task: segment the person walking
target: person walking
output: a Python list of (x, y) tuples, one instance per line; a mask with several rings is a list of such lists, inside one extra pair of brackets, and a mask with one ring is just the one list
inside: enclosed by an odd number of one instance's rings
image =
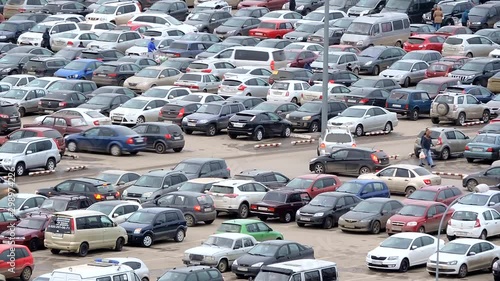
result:
[(437, 9), (437, 4), (435, 4), (431, 10), (430, 13), (430, 19), (433, 24), (434, 22), (434, 13)]
[(469, 11), (467, 8), (463, 13), (461, 17), (461, 22), (462, 26), (466, 27), (469, 19)]
[(427, 127), (424, 134), (421, 138), (421, 147), (422, 149), (419, 156), (420, 160), (420, 166), (424, 167), (424, 159), (426, 159), (428, 164), (431, 168), (435, 167), (432, 157), (431, 148), (432, 141), (431, 136), (431, 130)]
[(289, 3), (289, 10), (291, 11), (295, 11), (296, 7), (296, 3), (295, 0), (290, 0)]
[(47, 28), (43, 34), (42, 38), (41, 47), (47, 48), (48, 50), (53, 51), (51, 50), (50, 41), (50, 37), (49, 28)]
[(443, 20), (443, 16), (444, 16), (440, 6), (438, 6), (434, 12), (434, 26), (436, 30), (440, 29)]
[(154, 59), (154, 53), (157, 49), (155, 44), (154, 42), (154, 38), (151, 38), (150, 42), (148, 44), (148, 56), (149, 58)]

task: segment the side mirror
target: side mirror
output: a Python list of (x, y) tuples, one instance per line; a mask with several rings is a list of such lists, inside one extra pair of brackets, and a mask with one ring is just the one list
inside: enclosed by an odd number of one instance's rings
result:
[(470, 256), (474, 256), (477, 254), (475, 252), (471, 252), (467, 255)]
[(155, 226), (161, 225), (161, 223), (159, 222), (155, 222), (154, 225)]
[(151, 110), (153, 108), (151, 106), (147, 106), (146, 109), (147, 110)]
[(117, 213), (115, 213), (111, 216), (114, 218), (118, 217), (120, 215)]
[(159, 78), (165, 78), (165, 75), (160, 75)]
[(238, 246), (236, 246), (235, 245), (234, 250), (240, 249), (242, 247)]
[(365, 115), (364, 118), (365, 119), (370, 118), (368, 117), (372, 117), (369, 115)]
[(90, 72), (94, 71), (90, 68), (87, 68), (86, 71)]
[(496, 205), (496, 202), (489, 202), (489, 206), (493, 206)]
[(469, 136), (465, 136), (465, 139), (470, 139), (470, 137)]
[(22, 209), (24, 210), (29, 209), (29, 206), (26, 205), (25, 207), (24, 205)]
[(117, 185), (124, 185), (126, 183), (124, 181), (120, 181)]
[(122, 13), (121, 12), (117, 12), (117, 15), (121, 15)]
[(26, 153), (26, 155), (27, 155), (34, 153), (30, 150), (29, 149)]
[(412, 245), (414, 246), (411, 246), (411, 250), (414, 250), (418, 248), (416, 245)]
[(149, 10), (149, 8), (144, 8), (144, 12), (145, 11)]

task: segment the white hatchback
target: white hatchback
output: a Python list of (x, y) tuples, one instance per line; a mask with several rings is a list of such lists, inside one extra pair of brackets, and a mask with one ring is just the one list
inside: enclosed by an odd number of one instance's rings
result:
[(468, 206), (466, 209), (455, 211), (448, 223), (446, 231), (447, 236), (450, 241), (460, 237), (485, 239), (492, 236), (496, 236), (500, 234), (500, 213), (493, 209), (487, 207), (477, 206)]
[(268, 92), (267, 97), (267, 101), (282, 102), (293, 102), (299, 105), (302, 92), (310, 88), (310, 86), (308, 83), (298, 80), (284, 80), (280, 81), (275, 81)]

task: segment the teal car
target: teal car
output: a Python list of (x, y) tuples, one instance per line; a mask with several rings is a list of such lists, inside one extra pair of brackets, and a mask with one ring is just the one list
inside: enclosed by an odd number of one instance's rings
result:
[(216, 233), (241, 233), (250, 235), (254, 237), (257, 241), (276, 240), (283, 240), (283, 236), (281, 232), (275, 231), (265, 223), (259, 220), (245, 219), (236, 219), (232, 220), (224, 221), (218, 228)]
[(479, 134), (469, 143), (465, 147), (464, 156), (469, 163), (473, 162), (476, 159), (491, 160), (495, 161), (500, 159), (500, 134)]

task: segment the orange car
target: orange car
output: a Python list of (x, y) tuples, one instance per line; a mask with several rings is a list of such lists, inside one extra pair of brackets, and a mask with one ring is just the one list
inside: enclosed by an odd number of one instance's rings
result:
[(265, 20), (260, 23), (258, 27), (249, 31), (249, 35), (252, 36), (264, 39), (270, 38), (274, 38), (281, 39), (285, 34), (294, 30), (293, 25), (291, 22), (284, 20)]

